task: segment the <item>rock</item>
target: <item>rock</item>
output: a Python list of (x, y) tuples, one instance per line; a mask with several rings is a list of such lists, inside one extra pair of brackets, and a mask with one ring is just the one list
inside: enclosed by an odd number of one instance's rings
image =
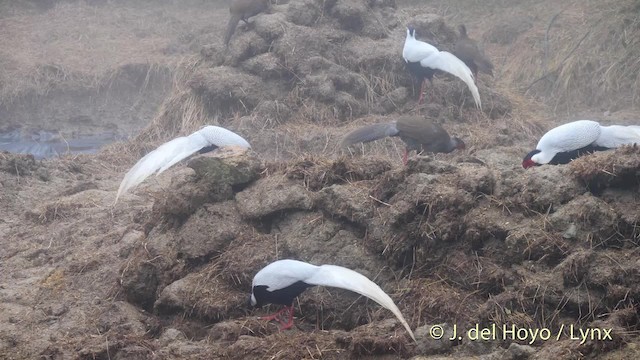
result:
[(282, 37), (287, 30), (287, 26), (286, 15), (282, 13), (275, 13), (273, 14), (265, 14), (262, 16), (257, 16), (253, 22), (255, 29), (256, 33), (260, 35), (269, 44), (281, 37)]
[(97, 317), (96, 322), (97, 330), (103, 333), (111, 330), (115, 333), (121, 332), (125, 332), (133, 336), (143, 336), (148, 330), (145, 324), (146, 320), (146, 316), (137, 308), (133, 305), (123, 301), (116, 301), (110, 305)]
[(325, 188), (320, 191), (317, 199), (318, 207), (328, 214), (342, 217), (352, 222), (356, 222), (364, 225), (373, 215), (374, 208), (371, 203), (372, 201), (369, 197), (368, 188), (360, 189), (354, 189), (354, 187), (349, 185), (339, 185), (335, 184)]
[(261, 100), (268, 96), (269, 90), (265, 87), (261, 78), (257, 76), (245, 73), (235, 68), (227, 66), (221, 66), (213, 68), (203, 68), (194, 73), (187, 85), (197, 94), (201, 95), (207, 99), (207, 105), (220, 114), (230, 114), (238, 112), (242, 112), (253, 109)]
[(154, 305), (154, 309), (160, 314), (172, 314), (181, 313), (185, 315), (216, 322), (231, 316), (240, 316), (244, 313), (243, 309), (247, 302), (247, 294), (231, 290), (217, 275), (217, 267), (210, 267), (198, 272), (191, 273), (167, 286), (163, 289)]
[(446, 324), (426, 325), (421, 326), (415, 330), (415, 335), (417, 340), (417, 345), (416, 350), (419, 354), (426, 355), (440, 354), (449, 351), (452, 347), (457, 345), (460, 342), (456, 340), (450, 340), (454, 334), (453, 326)]
[(193, 275), (189, 275), (186, 277), (178, 280), (165, 287), (161, 292), (160, 295), (154, 305), (154, 308), (161, 313), (173, 313), (178, 310), (183, 311), (190, 301), (189, 298), (191, 294), (191, 290), (196, 287), (197, 279)]
[(288, 180), (283, 176), (274, 175), (267, 177), (255, 182), (254, 184), (236, 195), (238, 210), (243, 217), (249, 219), (256, 219), (268, 216), (278, 212), (290, 210), (311, 210), (314, 204), (312, 193), (300, 185), (295, 184)]
[(206, 204), (199, 208), (185, 223), (179, 230), (175, 239), (174, 248), (178, 257), (190, 260), (209, 257), (224, 252), (229, 243), (244, 231), (248, 231), (244, 224), (241, 223), (240, 217), (233, 201), (228, 201), (214, 204)]
[(283, 77), (287, 77), (290, 75), (286, 69), (279, 64), (279, 59), (271, 53), (266, 53), (250, 58), (241, 64), (242, 69), (250, 73), (263, 79), (278, 79)]
[(310, 26), (314, 25), (322, 13), (322, 9), (317, 5), (316, 1), (310, 0), (305, 0), (303, 1), (296, 1), (290, 2), (287, 8), (287, 20), (292, 23), (297, 25), (306, 26)]
[(122, 272), (121, 281), (121, 285), (128, 301), (149, 310), (155, 300), (157, 288), (160, 281), (160, 277), (158, 269), (153, 264), (140, 259), (138, 259), (130, 264), (126, 265)]
[(304, 26), (299, 26), (291, 24), (287, 32), (273, 44), (272, 51), (280, 60), (282, 64), (286, 64), (287, 68), (298, 74), (303, 75), (308, 74), (298, 70), (299, 66), (305, 63), (307, 59), (316, 56), (326, 56), (330, 54), (331, 44), (328, 32), (322, 29), (312, 28)]
[(114, 357), (114, 360), (135, 360), (139, 359), (141, 360), (150, 359), (154, 359), (155, 357), (153, 352), (150, 348), (138, 345), (128, 345), (117, 351)]
[(208, 332), (209, 339), (220, 341), (218, 340), (233, 342), (237, 341), (240, 337), (249, 335), (256, 336), (263, 336), (279, 332), (279, 329), (272, 326), (267, 326), (269, 323), (255, 316), (251, 316), (244, 319), (223, 321), (213, 325)]
[(440, 174), (453, 173), (457, 171), (457, 167), (449, 162), (442, 161), (436, 160), (431, 156), (423, 156), (417, 156), (409, 159), (407, 165), (407, 172), (411, 174), (412, 173), (436, 174)]
[(560, 166), (542, 166), (525, 170), (520, 177), (510, 179), (513, 183), (508, 186), (502, 187), (497, 184), (496, 187), (502, 190), (507, 190), (514, 195), (503, 193), (499, 195), (506, 198), (521, 208), (544, 213), (555, 211), (561, 205), (566, 203), (584, 192), (584, 188), (576, 181), (568, 175), (568, 170)]
[(370, 258), (360, 240), (348, 231), (344, 230), (342, 224), (331, 219), (323, 218), (321, 214), (315, 213), (295, 213), (283, 219), (277, 223), (277, 227), (281, 232), (279, 236), (279, 241), (283, 251), (294, 258), (300, 259), (315, 264), (330, 264), (347, 266), (351, 269), (362, 273), (366, 276), (374, 277), (382, 266), (379, 260)]
[(57, 304), (52, 304), (48, 305), (45, 309), (45, 313), (52, 316), (58, 317), (62, 315), (68, 311), (68, 307), (65, 304), (61, 303), (55, 303)]
[(233, 199), (235, 195), (234, 187), (243, 186), (258, 178), (262, 169), (261, 161), (254, 155), (250, 153), (239, 154), (230, 150), (229, 152), (216, 152), (210, 155), (198, 156), (189, 161), (188, 166), (195, 171), (195, 181), (187, 182), (181, 182), (175, 185), (172, 184), (173, 189), (154, 203), (153, 209), (154, 213), (159, 213), (161, 218), (173, 225), (180, 225), (203, 204), (209, 202), (218, 202)]
[(187, 339), (184, 333), (174, 328), (167, 328), (160, 336), (157, 341), (163, 346), (165, 346), (169, 344), (174, 342), (186, 340)]
[(363, 0), (338, 0), (332, 9), (331, 15), (337, 19), (344, 30), (355, 32), (361, 31), (365, 24), (368, 13), (368, 9)]
[(235, 238), (220, 257), (220, 261), (223, 267), (220, 274), (232, 287), (241, 291), (245, 291), (251, 288), (251, 284), (254, 276), (257, 272), (268, 264), (273, 261), (273, 252), (277, 251), (279, 245), (277, 239), (270, 235), (261, 233), (254, 231), (254, 232), (242, 234)]
[(633, 146), (624, 146), (613, 151), (599, 152), (586, 156), (581, 157), (571, 162), (569, 166), (572, 174), (591, 191), (598, 194), (608, 187), (616, 187), (633, 190), (637, 190), (640, 177), (640, 146), (637, 144)]
[(506, 252), (505, 260), (509, 258), (511, 263), (515, 263), (525, 260), (539, 260), (544, 259), (546, 263), (555, 265), (566, 256), (569, 246), (565, 239), (560, 236), (551, 236), (534, 224), (530, 227), (522, 227), (511, 230), (505, 240)]
[(119, 255), (121, 258), (125, 258), (129, 257), (134, 248), (142, 243), (145, 238), (145, 234), (141, 231), (133, 230), (123, 235), (122, 239), (119, 241), (122, 245), (119, 250)]
[(246, 152), (240, 155), (232, 152), (228, 154), (214, 154), (211, 156), (202, 156), (193, 158), (187, 165), (195, 171), (197, 179), (210, 186), (215, 189), (247, 184), (252, 181), (258, 178), (262, 168), (262, 163), (256, 155)]
[(412, 342), (410, 337), (396, 319), (387, 319), (380, 321), (372, 322), (356, 328), (348, 333), (335, 332), (336, 343), (343, 346), (347, 346), (353, 357), (358, 358), (371, 354), (376, 354), (380, 355), (389, 354), (402, 358), (406, 357), (408, 343)]
[(527, 359), (536, 352), (536, 349), (532, 346), (520, 344), (514, 342), (509, 345), (507, 351), (509, 355), (510, 355), (512, 359), (517, 360)]
[[(228, 53), (228, 55), (225, 59), (225, 65), (236, 66), (242, 62), (250, 58), (264, 53), (269, 52), (271, 43), (267, 41), (255, 31), (247, 28), (252, 26), (244, 26), (240, 25), (234, 34), (228, 50), (222, 50)], [(227, 66), (223, 66), (214, 69), (229, 69)], [(276, 30), (270, 27), (265, 31)]]
[(459, 169), (459, 173), (455, 175), (456, 185), (460, 188), (475, 195), (492, 195), (495, 187), (496, 181), (492, 171), (485, 166), (469, 164), (460, 164)]

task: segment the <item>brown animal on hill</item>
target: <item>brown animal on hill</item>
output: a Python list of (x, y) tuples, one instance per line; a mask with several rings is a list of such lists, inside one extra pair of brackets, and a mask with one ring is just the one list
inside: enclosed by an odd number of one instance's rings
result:
[(465, 145), (463, 141), (456, 137), (450, 137), (446, 130), (439, 125), (419, 116), (401, 116), (398, 120), (388, 123), (381, 123), (369, 125), (359, 128), (347, 134), (343, 139), (341, 145), (344, 147), (363, 142), (368, 142), (392, 136), (399, 136), (406, 145), (402, 163), (406, 164), (409, 151), (415, 150), (419, 153), (421, 152), (438, 153), (449, 153), (457, 149), (464, 149)]
[(477, 78), (478, 71), (486, 73), (493, 76), (493, 65), (480, 48), (475, 40), (469, 38), (467, 34), (466, 27), (463, 25), (459, 25), (460, 38), (455, 45), (455, 48), (453, 54), (465, 63), (470, 68), (473, 73), (475, 78)]
[(269, 6), (269, 0), (232, 0), (229, 7), (230, 17), (224, 39), (225, 46), (228, 47), (230, 40), (236, 29), (238, 23), (241, 20), (248, 24), (248, 19), (266, 10)]

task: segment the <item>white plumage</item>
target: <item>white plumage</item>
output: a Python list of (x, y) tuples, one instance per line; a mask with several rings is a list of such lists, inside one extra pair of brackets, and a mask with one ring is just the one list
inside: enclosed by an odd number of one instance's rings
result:
[(115, 201), (129, 189), (138, 185), (154, 172), (158, 175), (166, 170), (173, 165), (202, 149), (208, 146), (214, 146), (221, 147), (234, 145), (245, 148), (250, 148), (250, 144), (243, 138), (237, 134), (224, 128), (216, 126), (206, 126), (199, 130), (188, 136), (176, 138), (160, 146), (146, 155), (135, 164), (127, 173), (124, 177), (120, 185)]
[(599, 146), (610, 148), (616, 148), (623, 145), (640, 144), (640, 126), (631, 125), (631, 126), (612, 125), (610, 126), (600, 126), (601, 133), (595, 144)]
[(478, 89), (475, 83), (471, 69), (461, 60), (451, 53), (444, 51), (440, 51), (434, 46), (425, 42), (415, 39), (415, 29), (407, 28), (407, 34), (403, 50), (403, 58), (408, 63), (419, 63), (421, 67), (447, 72), (459, 78), (466, 83), (473, 96), (476, 106), (481, 109), (481, 102)]
[(580, 120), (564, 124), (550, 130), (541, 137), (536, 147), (540, 152), (532, 156), (531, 159), (538, 164), (546, 164), (550, 162), (556, 154), (563, 152), (573, 151), (587, 146), (594, 143), (600, 135), (601, 128), (598, 122), (587, 120)]
[[(569, 155), (559, 160), (554, 158), (559, 154), (575, 152), (583, 148), (590, 147), (589, 151), (602, 150), (617, 148), (624, 145), (640, 144), (640, 126), (623, 126), (619, 125), (601, 126), (598, 122), (589, 120), (580, 120), (564, 124), (550, 130), (541, 137), (534, 151), (533, 151), (524, 159), (523, 166), (526, 167), (551, 163), (566, 163), (580, 154)], [(534, 164), (528, 163), (529, 158)]]
[[(286, 259), (271, 263), (257, 273), (253, 280), (251, 302), (253, 306), (260, 302), (256, 297), (255, 288), (259, 286), (267, 286), (267, 292), (271, 293), (291, 286), (298, 282), (302, 282), (311, 286), (325, 286), (341, 288), (352, 291), (369, 298), (391, 311), (403, 325), (415, 342), (415, 337), (411, 329), (392, 299), (376, 284), (358, 272), (340, 266), (330, 265), (315, 266), (301, 261)], [(284, 303), (290, 302), (304, 290), (297, 292), (283, 292), (284, 299), (277, 299)]]

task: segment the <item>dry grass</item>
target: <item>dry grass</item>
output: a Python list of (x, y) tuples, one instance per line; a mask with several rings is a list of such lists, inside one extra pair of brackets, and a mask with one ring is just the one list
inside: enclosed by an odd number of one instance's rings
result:
[(152, 70), (156, 67), (173, 68), (182, 56), (174, 50), (178, 43), (174, 37), (194, 32), (211, 20), (211, 16), (193, 1), (179, 11), (173, 11), (166, 5), (160, 11), (151, 6), (146, 9), (139, 7), (132, 11), (135, 5), (109, 4), (102, 6), (91, 6), (84, 2), (60, 2), (48, 11), (35, 15), (17, 5), (13, 8), (15, 16), (0, 18), (0, 26), (4, 35), (0, 38), (0, 97), (3, 102), (9, 102), (24, 94), (45, 95), (52, 89), (61, 87), (82, 88), (94, 88), (105, 83), (125, 64), (149, 64)]
[(537, 96), (557, 111), (564, 111), (586, 106), (616, 110), (622, 107), (637, 107), (640, 99), (640, 20), (637, 1), (609, 1), (574, 2), (563, 9), (553, 9), (553, 13), (548, 13), (548, 23), (539, 22), (513, 45), (513, 52), (505, 70), (512, 82), (519, 84), (523, 93)]

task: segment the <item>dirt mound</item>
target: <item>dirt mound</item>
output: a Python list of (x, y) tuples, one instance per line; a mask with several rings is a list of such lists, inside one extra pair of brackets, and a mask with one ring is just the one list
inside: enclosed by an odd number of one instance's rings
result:
[[(262, 154), (274, 153), (261, 144), (265, 136), (261, 131), (267, 128), (281, 129), (293, 122), (303, 121), (327, 125), (367, 116), (419, 111), (415, 102), (418, 86), (407, 72), (401, 55), (406, 23), (416, 24), (424, 39), (444, 48), (452, 47), (457, 35), (442, 17), (433, 14), (421, 15), (408, 19), (396, 11), (394, 2), (293, 1), (275, 6), (271, 13), (255, 17), (250, 26), (241, 26), (233, 37), (229, 50), (218, 44), (206, 46), (202, 52), (191, 60), (191, 66), (182, 74), (174, 97), (166, 102), (161, 113), (138, 140), (156, 139), (166, 133), (183, 132), (192, 131), (206, 122), (223, 123), (232, 122)], [(479, 82), (483, 103), (487, 103), (484, 114), (476, 110), (466, 85), (457, 79), (440, 76), (429, 90), (429, 116), (444, 122), (452, 121), (463, 123), (483, 118), (498, 119), (510, 113), (512, 106), (507, 96)], [(292, 141), (300, 144), (305, 134), (292, 134)], [(303, 150), (314, 152), (302, 145)], [(329, 143), (338, 142), (332, 138)]]
[[(547, 173), (526, 171), (517, 182), (488, 165), (460, 162), (456, 165), (421, 156), (399, 171), (385, 167), (385, 160), (353, 159), (347, 164), (352, 169), (375, 169), (375, 161), (380, 163), (376, 178), (361, 174), (344, 181), (309, 182), (307, 176), (320, 168), (331, 179), (330, 170), (345, 167), (344, 160), (314, 162), (310, 158), (290, 168), (274, 168), (242, 188), (235, 188), (232, 198), (213, 200), (201, 205), (184, 194), (180, 195), (196, 209), (179, 228), (154, 225), (143, 251), (133, 252), (123, 272), (123, 289), (131, 301), (152, 308), (160, 316), (181, 315), (186, 323), (217, 322), (210, 334), (237, 347), (258, 350), (266, 341), (287, 348), (273, 325), (255, 322), (250, 314), (239, 328), (238, 319), (245, 318), (245, 303), (253, 273), (277, 258), (297, 258), (316, 263), (330, 263), (347, 266), (374, 279), (392, 295), (413, 326), (451, 321), (462, 327), (501, 325), (559, 330), (564, 323), (579, 326), (613, 326), (616, 342), (602, 347), (593, 342), (578, 348), (595, 353), (618, 347), (629, 331), (635, 331), (639, 321), (620, 323), (613, 319), (636, 307), (632, 299), (640, 293), (634, 253), (638, 241), (636, 229), (620, 215), (627, 209), (590, 193), (560, 197), (561, 185), (579, 188), (578, 181), (560, 167), (548, 167)], [(390, 353), (403, 356), (444, 351), (426, 335), (419, 337), (417, 346), (398, 340), (382, 340), (383, 334), (403, 333), (395, 322), (376, 322), (391, 315), (349, 292), (332, 289), (312, 289), (302, 295), (296, 305), (301, 332), (293, 331), (289, 337), (301, 341), (316, 327), (329, 330), (312, 341), (356, 356)], [(498, 350), (499, 341), (480, 349), (463, 340), (453, 346), (463, 353), (477, 355)], [(219, 159), (204, 156), (196, 160), (220, 167)], [(237, 359), (247, 350), (225, 355)], [(556, 346), (537, 341), (535, 346)], [(200, 191), (216, 192), (214, 186)], [(377, 333), (361, 332), (372, 327)]]
[(620, 148), (614, 151), (598, 153), (591, 156), (580, 158), (571, 163), (571, 170), (575, 176), (579, 179), (593, 192), (600, 192), (606, 188), (637, 189), (640, 184), (640, 160), (638, 154), (640, 154), (640, 149), (637, 145)]

